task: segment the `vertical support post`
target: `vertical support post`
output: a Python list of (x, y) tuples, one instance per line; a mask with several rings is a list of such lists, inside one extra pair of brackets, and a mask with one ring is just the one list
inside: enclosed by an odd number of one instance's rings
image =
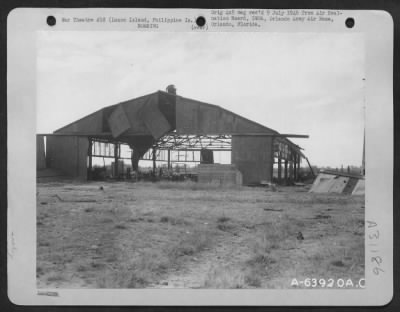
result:
[(156, 174), (156, 149), (154, 146), (153, 148), (152, 158), (153, 162), (153, 173), (155, 177)]
[(289, 178), (290, 182), (293, 182), (293, 161), (292, 159), (289, 163)]
[(118, 143), (114, 143), (114, 173), (115, 177), (118, 177), (119, 173), (118, 172), (118, 166), (119, 150), (118, 152), (119, 147)]
[(92, 150), (93, 142), (91, 138), (89, 136), (88, 141), (89, 139), (88, 154), (88, 164), (87, 179), (90, 180), (92, 179)]
[(275, 139), (273, 136), (271, 139), (270, 152), (271, 158), (270, 173), (270, 177), (269, 182), (272, 183), (273, 183), (274, 179), (274, 165), (275, 161), (274, 144)]
[(294, 154), (293, 166), (294, 168), (292, 169), (294, 169), (293, 173), (294, 177), (293, 176), (295, 183), (297, 180), (297, 154)]
[(281, 159), (280, 156), (278, 156), (278, 182), (280, 185), (282, 176)]
[(168, 151), (168, 156), (167, 160), (168, 158), (168, 162), (167, 165), (169, 171), (171, 169), (170, 156), (170, 149), (168, 149), (167, 153)]
[(288, 161), (289, 160), (285, 159), (285, 162), (284, 167), (285, 165), (284, 172), (284, 176), (285, 184), (287, 184), (288, 180)]
[(301, 174), (299, 173), (301, 173), (300, 168), (301, 158), (299, 153), (297, 156), (297, 180), (300, 181)]

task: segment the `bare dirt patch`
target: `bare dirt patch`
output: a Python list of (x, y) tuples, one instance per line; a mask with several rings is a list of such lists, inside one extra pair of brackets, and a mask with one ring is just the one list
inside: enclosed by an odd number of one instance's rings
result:
[(328, 194), (311, 194), (301, 187), (280, 187), (277, 192), (260, 188), (237, 187), (233, 188), (191, 183), (63, 183), (38, 183), (37, 206), (37, 275), (38, 287), (84, 288), (142, 288), (157, 287), (180, 288), (289, 288), (292, 278), (351, 278), (355, 280), (364, 277), (364, 197)]

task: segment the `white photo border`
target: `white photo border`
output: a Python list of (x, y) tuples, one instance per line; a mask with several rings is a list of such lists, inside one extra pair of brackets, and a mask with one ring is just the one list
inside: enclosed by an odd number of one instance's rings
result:
[[(136, 14), (164, 16), (172, 14), (183, 17), (209, 16), (211, 10), (205, 9), (117, 9), (93, 8), (89, 9), (17, 8), (9, 13), (7, 24), (7, 60), (8, 180), (7, 242), (8, 252), (8, 294), (11, 301), (19, 305), (201, 305), (205, 306), (218, 305), (277, 305), (356, 306), (363, 305), (374, 306), (387, 304), (393, 297), (393, 69), (393, 18), (385, 11), (342, 11), (342, 15), (332, 23), (314, 24), (273, 23), (256, 31), (269, 32), (334, 32), (345, 33), (351, 31), (361, 32), (365, 35), (366, 53), (366, 201), (365, 269), (366, 289), (252, 289), (228, 290), (192, 289), (44, 289), (38, 290), (36, 284), (36, 167), (35, 159), (36, 145), (36, 32), (50, 29), (45, 22), (47, 16), (96, 16), (100, 15), (127, 16)], [(123, 24), (103, 25), (65, 23), (57, 25), (53, 31), (72, 30), (114, 30), (135, 31)], [(170, 24), (160, 31), (200, 31), (187, 26)], [(377, 270), (376, 255), (369, 246), (377, 243), (382, 263), (378, 265), (383, 271)], [(350, 30), (343, 25), (346, 17), (353, 17), (357, 24), (356, 29)], [(376, 242), (376, 231), (380, 232)]]

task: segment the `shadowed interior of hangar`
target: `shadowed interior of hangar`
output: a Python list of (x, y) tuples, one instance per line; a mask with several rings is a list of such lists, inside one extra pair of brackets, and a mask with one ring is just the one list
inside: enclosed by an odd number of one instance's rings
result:
[[(226, 176), (227, 172), (235, 171), (242, 177), (235, 182), (247, 185), (273, 181), (274, 166), (277, 167), (277, 183), (286, 183), (298, 180), (301, 159), (308, 161), (299, 146), (290, 141), (288, 137), (308, 138), (306, 135), (283, 134), (215, 105), (194, 100), (177, 95), (175, 86), (169, 85), (166, 92), (161, 91), (106, 107), (67, 125), (49, 134), (37, 134), (37, 169), (49, 168), (56, 169), (68, 176), (83, 179), (93, 179), (95, 171), (93, 164), (93, 158), (110, 158), (114, 160), (112, 164), (112, 176), (117, 179), (140, 174), (139, 160), (152, 160), (152, 176), (156, 177), (157, 163), (164, 162), (165, 171), (170, 172), (174, 161), (171, 157), (171, 153), (178, 153), (178, 162), (200, 164), (201, 172), (219, 172)], [(231, 165), (219, 165), (214, 162), (214, 152), (229, 151)], [(120, 165), (121, 159), (130, 158), (131, 166), (125, 171)], [(124, 146), (129, 146), (130, 152), (129, 158), (120, 154)]]

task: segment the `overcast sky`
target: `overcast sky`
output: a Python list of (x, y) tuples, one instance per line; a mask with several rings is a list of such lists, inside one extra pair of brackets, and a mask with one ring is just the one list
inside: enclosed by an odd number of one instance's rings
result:
[(71, 122), (106, 106), (164, 89), (168, 84), (175, 84), (179, 95), (215, 104), (283, 133), (308, 134), (310, 139), (291, 139), (303, 148), (311, 163), (321, 166), (361, 165), (364, 123), (363, 102), (364, 93), (363, 82), (365, 76), (363, 36), (359, 34), (295, 33), (185, 33), (129, 32), (50, 32), (38, 32), (37, 79), (37, 133), (49, 133)]

